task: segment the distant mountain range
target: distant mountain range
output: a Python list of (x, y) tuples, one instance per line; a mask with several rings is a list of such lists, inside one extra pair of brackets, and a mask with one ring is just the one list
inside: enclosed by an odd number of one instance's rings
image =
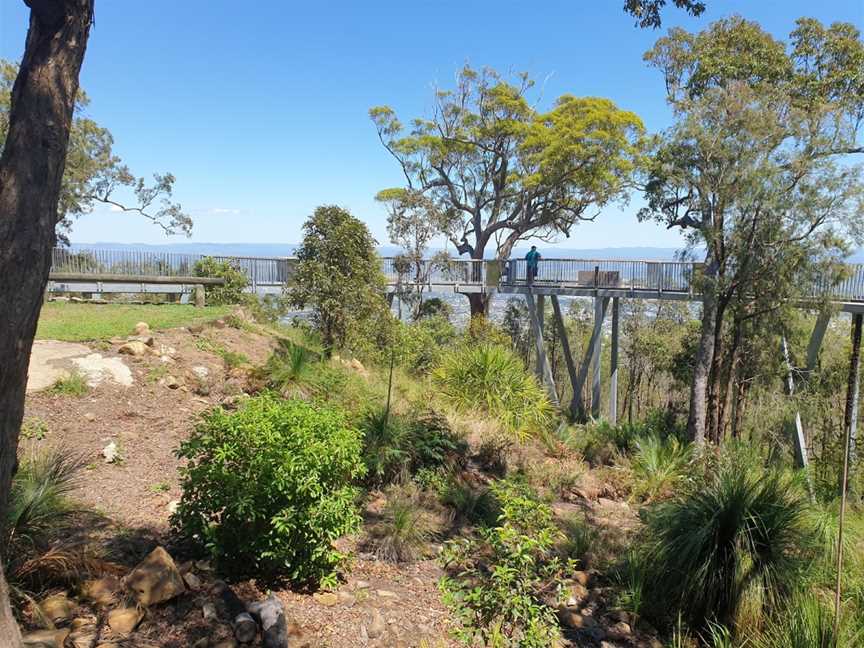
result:
[[(98, 242), (99, 243), (72, 243), (72, 249), (95, 249), (137, 251), (157, 251), (220, 256), (250, 256), (273, 257), (292, 256), (299, 245), (288, 243), (199, 243), (185, 242), (158, 244), (150, 244)], [(651, 247), (565, 248), (537, 246), (545, 258), (605, 259), (624, 260), (673, 260), (680, 250), (676, 248)], [(393, 256), (399, 253), (400, 248), (390, 245), (382, 245), (377, 249), (382, 256)], [(864, 262), (864, 249), (851, 254), (848, 261), (858, 263)], [(515, 249), (512, 257), (522, 257), (527, 251), (528, 247)]]

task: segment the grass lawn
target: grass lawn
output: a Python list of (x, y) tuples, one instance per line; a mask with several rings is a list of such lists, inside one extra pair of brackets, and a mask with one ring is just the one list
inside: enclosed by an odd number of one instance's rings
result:
[(171, 304), (155, 305), (137, 305), (115, 304), (99, 305), (75, 303), (51, 302), (43, 305), (36, 335), (36, 339), (50, 339), (66, 341), (79, 341), (96, 340), (132, 334), (135, 324), (141, 321), (148, 323), (153, 330), (185, 326), (218, 318), (231, 312), (232, 306), (210, 306), (200, 309), (190, 305)]

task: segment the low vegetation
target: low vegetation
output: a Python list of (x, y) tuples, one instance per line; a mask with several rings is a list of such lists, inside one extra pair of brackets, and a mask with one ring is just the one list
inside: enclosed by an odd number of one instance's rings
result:
[(66, 376), (57, 379), (48, 391), (56, 395), (78, 397), (86, 395), (90, 389), (84, 376), (76, 372), (71, 372)]

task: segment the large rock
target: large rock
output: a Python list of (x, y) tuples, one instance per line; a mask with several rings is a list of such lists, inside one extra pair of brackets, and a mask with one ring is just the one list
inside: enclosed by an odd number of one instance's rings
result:
[(136, 340), (134, 341), (127, 342), (118, 348), (118, 353), (130, 355), (138, 357), (146, 355), (148, 353), (149, 347), (141, 341)]
[(72, 614), (72, 604), (65, 593), (50, 596), (43, 600), (39, 605), (43, 615), (55, 626), (62, 625), (70, 621)]
[(186, 590), (183, 579), (172, 558), (164, 548), (158, 546), (126, 577), (125, 581), (128, 588), (133, 592), (140, 603), (145, 606), (156, 604), (172, 599)]
[(141, 336), (150, 335), (150, 328), (148, 324), (142, 321), (137, 323), (134, 328), (135, 335)]
[(118, 598), (123, 588), (121, 581), (114, 576), (109, 575), (101, 578), (85, 581), (81, 589), (82, 596), (99, 606), (107, 606), (113, 604)]
[(149, 347), (153, 347), (155, 343), (155, 338), (151, 335), (148, 334), (144, 335), (139, 335), (126, 337), (128, 342), (141, 342)]
[(137, 607), (135, 608), (119, 608), (111, 611), (108, 615), (107, 622), (112, 631), (119, 634), (128, 634), (133, 632), (143, 617), (143, 612)]

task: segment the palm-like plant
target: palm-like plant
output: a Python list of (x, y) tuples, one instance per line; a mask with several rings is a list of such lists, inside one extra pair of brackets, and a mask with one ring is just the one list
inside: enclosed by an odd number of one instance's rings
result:
[(655, 434), (651, 434), (637, 438), (635, 442), (635, 451), (632, 457), (631, 466), (637, 481), (634, 489), (637, 494), (648, 500), (670, 493), (672, 489), (684, 479), (686, 468), (692, 457), (691, 448), (683, 444), (675, 437), (670, 436), (664, 439)]
[(657, 574), (653, 582), (658, 594), (687, 616), (691, 626), (698, 631), (707, 630), (710, 622), (722, 624), (737, 631), (758, 624), (764, 612), (789, 591), (799, 575), (804, 555), (812, 540), (806, 518), (808, 503), (803, 490), (796, 479), (771, 470), (755, 472), (734, 464), (724, 464), (717, 475), (702, 486), (655, 507), (648, 516), (648, 531), (653, 543), (648, 556)]

